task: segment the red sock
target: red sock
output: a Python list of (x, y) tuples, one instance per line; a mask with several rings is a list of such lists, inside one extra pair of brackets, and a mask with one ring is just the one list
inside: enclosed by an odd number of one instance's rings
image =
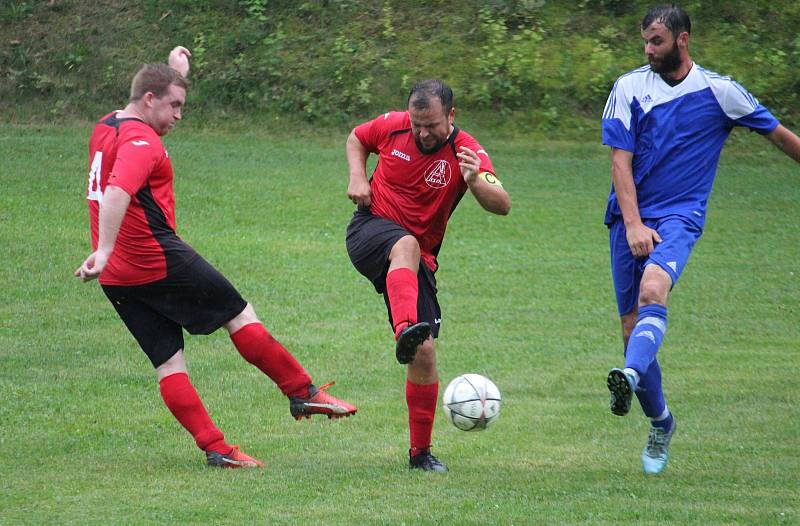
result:
[(406, 327), (417, 323), (418, 279), (416, 274), (410, 269), (402, 267), (393, 270), (388, 273), (386, 279), (386, 289), (389, 300), (395, 337), (399, 337), (399, 333)]
[(254, 365), (275, 382), (283, 393), (287, 396), (309, 397), (308, 387), (311, 383), (311, 378), (298, 362), (264, 327), (261, 323), (251, 323), (243, 327), (230, 336), (239, 353), (250, 363)]
[(229, 453), (232, 448), (224, 440), (223, 434), (215, 425), (209, 416), (194, 388), (190, 382), (187, 374), (182, 372), (172, 374), (161, 379), (159, 383), (160, 391), (163, 401), (177, 420), (194, 438), (198, 447), (205, 451), (213, 451), (225, 454)]
[(410, 447), (412, 456), (429, 449), (431, 445), (431, 439), (438, 397), (439, 382), (425, 385), (414, 384), (407, 380), (406, 385), (406, 397), (409, 413)]

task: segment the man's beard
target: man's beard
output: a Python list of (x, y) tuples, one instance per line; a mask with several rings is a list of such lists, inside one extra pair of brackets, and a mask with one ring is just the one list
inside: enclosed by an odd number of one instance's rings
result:
[(649, 60), (652, 71), (662, 75), (671, 73), (677, 70), (680, 66), (682, 62), (681, 61), (680, 52), (677, 45), (677, 40), (676, 40), (671, 51), (661, 59), (654, 64), (653, 59)]
[(431, 154), (437, 152), (441, 148), (445, 141), (442, 141), (435, 144), (435, 146), (428, 148), (424, 147), (419, 139), (415, 139), (415, 142), (418, 149), (422, 154)]

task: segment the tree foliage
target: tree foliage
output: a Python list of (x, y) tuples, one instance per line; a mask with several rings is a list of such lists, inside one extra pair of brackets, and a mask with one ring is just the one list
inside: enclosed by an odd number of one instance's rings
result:
[[(193, 50), (192, 111), (235, 115), (279, 114), (323, 124), (341, 124), (403, 106), (405, 95), (415, 79), (443, 77), (455, 89), (457, 106), (495, 116), (498, 122), (547, 131), (594, 126), (616, 77), (644, 62), (638, 24), (650, 3), (618, 0), (583, 0), (572, 2), (537, 0), (442, 1), (346, 0), (289, 1), (283, 0), (195, 1), (88, 2), (61, 0), (47, 2), (6, 0), (0, 7), (0, 110), (11, 118), (24, 119), (38, 116), (91, 115), (107, 110), (110, 103), (123, 104), (132, 74), (144, 63), (164, 60), (173, 45), (182, 44)], [(683, 4), (694, 20), (690, 48), (693, 58), (706, 68), (733, 76), (790, 126), (800, 119), (800, 36), (800, 3), (790, 1), (777, 10), (775, 2), (734, 0), (724, 2), (691, 0)]]

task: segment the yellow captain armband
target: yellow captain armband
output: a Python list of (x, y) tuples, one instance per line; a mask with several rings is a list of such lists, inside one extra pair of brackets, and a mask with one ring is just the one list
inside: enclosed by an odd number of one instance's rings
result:
[(498, 186), (502, 187), (503, 185), (495, 175), (489, 172), (482, 172), (478, 174), (478, 177), (487, 183), (491, 185)]

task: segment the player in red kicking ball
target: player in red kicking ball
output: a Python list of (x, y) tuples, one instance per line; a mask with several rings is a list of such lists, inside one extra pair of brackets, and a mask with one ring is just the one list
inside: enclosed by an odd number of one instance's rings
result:
[[(436, 284), (437, 257), (449, 217), (468, 189), (483, 208), (492, 213), (506, 215), (511, 208), (509, 196), (497, 178), (488, 154), (472, 136), (454, 126), (453, 91), (439, 79), (416, 83), (410, 92), (406, 111), (387, 113), (356, 127), (348, 137), (346, 148), (350, 176), (347, 195), (358, 207), (347, 229), (347, 249), (354, 267), (373, 283), (377, 292), (383, 294), (396, 341), (396, 359), (402, 364), (407, 364), (406, 398), (409, 411), (410, 441), (410, 467), (426, 471), (445, 472), (448, 468), (430, 452), (432, 431), (438, 395), (438, 379), (434, 339), (438, 336), (441, 319)], [(366, 161), (369, 154), (379, 155), (379, 162), (370, 180), (366, 174)]]
[(74, 274), (83, 281), (98, 279), (104, 292), (157, 371), (161, 395), (167, 407), (205, 453), (208, 465), (218, 467), (260, 467), (264, 464), (227, 443), (221, 431), (214, 425), (189, 379), (183, 352), (183, 328), (193, 334), (209, 334), (224, 326), (240, 354), (275, 382), (289, 399), (291, 415), (297, 419), (317, 414), (333, 417), (350, 416), (357, 408), (335, 398), (313, 385), (310, 376), (289, 352), (264, 329), (251, 305), (245, 301), (227, 279), (176, 235), (172, 166), (161, 139), (181, 117), (188, 86), (189, 50), (177, 46), (169, 55), (169, 64), (145, 65), (132, 80), (130, 101), (125, 109), (109, 113), (96, 123), (89, 147), (89, 181), (87, 194), (93, 251)]

